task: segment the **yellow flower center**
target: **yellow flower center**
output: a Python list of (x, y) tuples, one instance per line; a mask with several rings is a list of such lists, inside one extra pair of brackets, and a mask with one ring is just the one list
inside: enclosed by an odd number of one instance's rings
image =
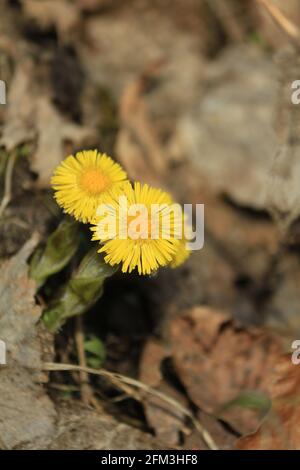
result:
[[(136, 224), (134, 228), (138, 235), (139, 235), (137, 239), (137, 240), (144, 241), (148, 239), (151, 239), (151, 232), (152, 226), (151, 217), (145, 217), (137, 224)], [(127, 216), (127, 225), (129, 231), (130, 227), (131, 222), (135, 221), (139, 216), (133, 215), (135, 216)]]
[(108, 179), (100, 170), (96, 169), (89, 169), (82, 175), (81, 180), (81, 185), (84, 190), (92, 194), (98, 194), (106, 190), (109, 184), (109, 180)]

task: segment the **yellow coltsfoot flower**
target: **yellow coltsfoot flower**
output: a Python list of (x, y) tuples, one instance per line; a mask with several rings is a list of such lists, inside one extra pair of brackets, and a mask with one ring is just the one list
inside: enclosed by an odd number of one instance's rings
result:
[(184, 215), (183, 217), (183, 221), (182, 236), (179, 243), (177, 250), (171, 262), (170, 263), (170, 267), (174, 269), (180, 266), (188, 259), (191, 254), (191, 251), (188, 246), (188, 239), (187, 237), (191, 238), (192, 234), (192, 230), (190, 225), (188, 223), (187, 219)]
[(75, 217), (76, 219), (85, 223), (91, 221), (94, 217), (98, 206), (109, 198), (117, 196), (122, 193), (123, 187), (128, 177), (119, 164), (115, 163), (108, 155), (99, 153), (96, 149), (78, 152), (75, 156), (68, 156), (56, 169), (54, 175), (50, 181), (55, 191), (55, 197), (58, 204), (63, 208), (65, 212)]
[[(99, 240), (103, 245), (99, 251), (106, 253), (105, 260), (110, 265), (122, 264), (122, 272), (132, 272), (136, 267), (139, 274), (150, 274), (154, 272), (161, 266), (166, 266), (174, 259), (179, 247), (178, 230), (182, 230), (182, 211), (178, 209), (178, 205), (173, 203), (171, 196), (162, 190), (150, 187), (146, 184), (135, 183), (133, 187), (129, 182), (124, 188), (123, 196), (111, 200), (105, 214), (99, 215), (92, 229), (94, 233), (93, 240)], [(108, 215), (112, 222), (116, 220), (115, 231), (111, 230), (105, 233), (103, 229), (108, 223)]]
[(174, 269), (182, 265), (189, 257), (191, 253), (191, 252), (187, 247), (187, 242), (185, 239), (181, 239), (178, 248), (171, 262), (170, 263), (170, 267)]

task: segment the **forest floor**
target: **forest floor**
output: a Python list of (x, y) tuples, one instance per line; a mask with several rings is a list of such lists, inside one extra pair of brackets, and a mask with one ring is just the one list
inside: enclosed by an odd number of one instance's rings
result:
[[(300, 371), (291, 361), (291, 344), (299, 338), (300, 233), (299, 229), (300, 197), (298, 186), (298, 108), (289, 102), (290, 83), (300, 77), (299, 60), (289, 48), (275, 62), (271, 59), (286, 42), (272, 24), (248, 8), (237, 12), (238, 1), (227, 2), (230, 15), (225, 17), (220, 2), (172, 1), (64, 0), (27, 0), (0, 2), (0, 78), (7, 83), (7, 105), (0, 105), (0, 260), (0, 339), (7, 343), (7, 366), (0, 366), (0, 449), (207, 449), (300, 448), (297, 399)], [(205, 240), (203, 249), (193, 252), (188, 261), (176, 270), (164, 268), (151, 277), (118, 273), (105, 282), (103, 297), (79, 320), (70, 319), (54, 336), (41, 323), (44, 308), (53, 300), (80, 260), (81, 250), (64, 270), (50, 277), (41, 289), (30, 277), (27, 269), (35, 249), (43, 247), (64, 216), (54, 201), (49, 181), (56, 166), (67, 155), (85, 147), (107, 153), (123, 165), (130, 178), (169, 190), (180, 204), (205, 204)], [(87, 228), (80, 227), (82, 250), (87, 242)]]

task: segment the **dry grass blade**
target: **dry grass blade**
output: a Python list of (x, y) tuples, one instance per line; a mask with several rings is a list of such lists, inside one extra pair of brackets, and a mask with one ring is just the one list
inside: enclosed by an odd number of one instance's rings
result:
[(12, 179), (13, 171), (17, 155), (17, 151), (13, 151), (9, 156), (6, 168), (4, 186), (4, 192), (2, 200), (0, 204), (0, 218), (1, 218), (7, 206), (10, 202), (12, 194)]
[(270, 16), (274, 21), (280, 28), (289, 38), (292, 41), (296, 48), (300, 50), (300, 32), (296, 25), (289, 20), (279, 9), (268, 0), (257, 0), (260, 5), (262, 5), (264, 9), (268, 12)]
[(91, 405), (95, 407), (99, 411), (102, 409), (98, 402), (93, 393), (92, 388), (89, 383), (88, 373), (83, 370), (86, 368), (86, 359), (84, 347), (84, 337), (83, 324), (81, 316), (77, 316), (75, 320), (75, 341), (78, 355), (79, 363), (82, 368), (79, 372), (80, 386), (81, 395), (83, 402), (87, 405)]
[(116, 373), (111, 372), (104, 369), (96, 369), (69, 364), (49, 363), (43, 363), (43, 370), (52, 371), (78, 371), (101, 376), (106, 378), (119, 387), (124, 390), (124, 384), (133, 388), (141, 390), (148, 394), (155, 396), (168, 403), (181, 412), (190, 419), (196, 429), (201, 435), (203, 440), (210, 450), (219, 450), (211, 435), (193, 415), (190, 411), (168, 395), (158, 391), (135, 379)]

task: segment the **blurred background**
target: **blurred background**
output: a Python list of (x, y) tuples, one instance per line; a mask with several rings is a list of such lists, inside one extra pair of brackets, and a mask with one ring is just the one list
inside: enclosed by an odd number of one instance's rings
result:
[[(7, 89), (6, 105), (0, 105), (0, 185), (2, 201), (0, 208), (0, 258), (9, 260), (36, 231), (42, 246), (63, 217), (53, 198), (49, 178), (64, 156), (82, 149), (95, 148), (107, 153), (124, 166), (129, 177), (170, 191), (179, 203), (205, 203), (205, 243), (203, 249), (193, 253), (187, 262), (177, 270), (164, 269), (152, 277), (118, 274), (106, 282), (104, 295), (84, 317), (86, 352), (91, 364), (137, 378), (171, 396), (189, 409), (208, 428), (221, 448), (232, 448), (238, 438), (255, 430), (269, 408), (272, 395), (269, 382), (278, 359), (300, 332), (299, 299), (299, 230), (300, 196), (298, 192), (297, 163), (299, 110), (290, 106), (289, 90), (291, 82), (300, 78), (297, 59), (290, 47), (291, 39), (270, 17), (263, 1), (242, 0), (1, 0), (0, 7), (0, 79), (5, 81)], [(123, 397), (100, 379), (93, 380), (91, 385), (103, 410), (134, 429), (153, 436), (157, 441), (173, 448), (207, 448), (196, 433), (189, 430), (182, 412), (162, 408), (155, 401)], [(54, 401), (72, 403), (79, 400), (78, 377), (56, 372), (51, 376), (47, 392)], [(72, 320), (56, 335), (54, 356), (57, 362), (77, 362)], [(299, 0), (269, 1), (297, 26), (300, 22)], [(38, 297), (38, 304), (46, 305), (70, 273), (70, 269), (51, 279)], [(64, 444), (54, 443), (52, 448), (72, 446), (67, 438)], [(132, 446), (139, 446), (137, 438), (132, 436)], [(78, 436), (78, 447), (84, 447)]]

